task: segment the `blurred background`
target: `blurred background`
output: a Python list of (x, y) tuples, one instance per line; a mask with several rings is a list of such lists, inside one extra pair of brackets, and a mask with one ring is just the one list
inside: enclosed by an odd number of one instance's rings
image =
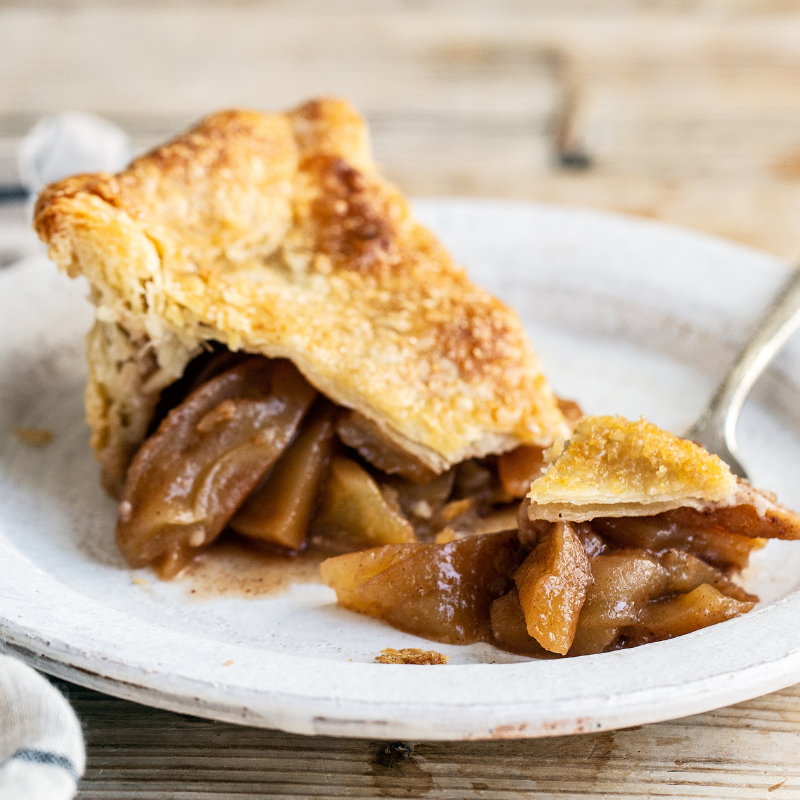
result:
[(371, 124), (376, 155), (389, 176), (411, 195), (474, 195), (579, 204), (657, 218), (729, 237), (793, 260), (800, 258), (800, 2), (796, 0), (237, 0), (198, 2), (167, 0), (0, 0), (0, 185), (14, 180), (13, 147), (41, 115), (66, 109), (99, 113), (128, 130), (138, 148), (150, 147), (208, 112), (228, 105), (280, 110), (318, 94), (340, 94), (353, 100)]

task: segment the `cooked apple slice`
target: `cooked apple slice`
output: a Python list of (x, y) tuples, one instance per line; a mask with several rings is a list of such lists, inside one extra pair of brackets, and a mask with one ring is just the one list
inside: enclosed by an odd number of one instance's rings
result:
[(240, 534), (293, 550), (302, 549), (316, 504), (321, 482), (329, 462), (335, 433), (335, 409), (325, 398), (321, 398), (310, 413), (311, 418), (276, 463), (268, 477), (247, 499), (230, 522), (230, 526)]
[(425, 483), (416, 483), (408, 479), (394, 477), (389, 479), (387, 484), (396, 495), (397, 501), (406, 517), (413, 522), (418, 533), (430, 533), (438, 521), (440, 513), (451, 494), (454, 484), (455, 470), (451, 469)]
[(116, 532), (118, 546), (132, 567), (142, 567), (167, 554), (204, 546), (214, 539), (291, 440), (316, 393), (289, 361), (254, 357), (214, 378), (192, 393), (164, 419), (155, 433), (140, 448), (127, 474)]
[(537, 545), (514, 574), (528, 633), (546, 650), (564, 655), (570, 648), (574, 638), (579, 616), (592, 578), (589, 561), (574, 524), (567, 522), (553, 523)]
[(340, 604), (384, 620), (400, 630), (445, 643), (465, 644), (490, 637), (489, 609), (492, 602), (512, 588), (512, 575), (521, 560), (520, 545), (515, 531), (468, 538), (444, 544), (423, 543), (390, 545), (364, 552), (341, 555), (325, 561), (321, 566), (323, 581), (336, 590)]
[(659, 561), (666, 571), (667, 575), (667, 592), (684, 594), (692, 591), (703, 584), (708, 584), (729, 597), (742, 602), (758, 602), (758, 597), (747, 592), (728, 578), (724, 573), (689, 553), (677, 550), (670, 550), (659, 557)]
[(660, 602), (651, 603), (642, 610), (640, 617), (640, 624), (659, 637), (668, 638), (679, 636), (722, 622), (750, 611), (756, 604), (752, 601), (740, 601), (724, 594), (705, 582), (691, 591)]
[(341, 415), (337, 423), (337, 434), (343, 443), (359, 452), (362, 458), (388, 475), (400, 475), (416, 483), (422, 484), (430, 482), (437, 474), (411, 454), (401, 448), (385, 434), (381, 430), (377, 423), (354, 411), (350, 411)]
[(490, 619), (493, 641), (502, 648), (516, 654), (535, 657), (542, 657), (550, 655), (528, 632), (524, 615), (517, 590), (513, 590), (492, 602), (490, 609)]
[(330, 558), (323, 561), (320, 567), (323, 582), (335, 590), (339, 604), (350, 609), (373, 615), (374, 606), (368, 593), (364, 596), (359, 590), (373, 578), (397, 563), (416, 553), (419, 545), (409, 543), (383, 546)]
[(629, 548), (641, 548), (657, 552), (673, 549), (686, 551), (723, 570), (742, 569), (747, 566), (751, 552), (764, 546), (766, 539), (753, 538), (711, 526), (698, 527), (697, 520), (703, 517), (693, 510), (694, 524), (687, 524), (674, 518), (680, 512), (669, 512), (651, 517), (598, 518), (592, 521), (592, 525), (601, 536), (618, 545)]
[(532, 483), (542, 472), (547, 465), (544, 455), (544, 448), (528, 445), (522, 445), (499, 456), (498, 461), (498, 475), (504, 489), (512, 498), (523, 498), (529, 491)]
[(332, 460), (322, 505), (315, 521), (315, 528), (328, 535), (341, 536), (369, 546), (417, 541), (413, 527), (397, 506), (390, 503), (372, 477), (360, 466), (350, 459), (339, 456)]
[(667, 586), (667, 572), (653, 556), (642, 550), (623, 550), (593, 558), (591, 566), (593, 583), (589, 588), (579, 618), (574, 640), (568, 655), (582, 655), (602, 652), (617, 636), (621, 629), (637, 623), (642, 610), (651, 599), (663, 596)]

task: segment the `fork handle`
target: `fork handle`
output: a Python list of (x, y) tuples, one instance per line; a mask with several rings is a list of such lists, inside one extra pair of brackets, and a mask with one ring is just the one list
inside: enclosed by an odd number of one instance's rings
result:
[(754, 383), (794, 331), (800, 326), (800, 269), (795, 269), (757, 323), (745, 345), (739, 353), (727, 376), (718, 389), (696, 424), (688, 434), (688, 438), (702, 438), (703, 432), (713, 429), (720, 433), (729, 444), (735, 442), (735, 431), (740, 411)]

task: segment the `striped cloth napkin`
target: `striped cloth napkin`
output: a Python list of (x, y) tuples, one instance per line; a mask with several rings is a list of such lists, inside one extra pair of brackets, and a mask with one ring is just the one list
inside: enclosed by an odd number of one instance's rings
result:
[(43, 677), (21, 662), (9, 656), (0, 656), (0, 797), (4, 800), (67, 800), (74, 797), (77, 789), (77, 782), (85, 767), (85, 752), (80, 724), (72, 709), (60, 692)]

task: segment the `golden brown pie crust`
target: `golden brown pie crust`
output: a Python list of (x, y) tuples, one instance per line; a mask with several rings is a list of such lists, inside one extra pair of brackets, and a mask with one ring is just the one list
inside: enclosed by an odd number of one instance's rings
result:
[(630, 421), (620, 416), (587, 416), (582, 418), (568, 442), (560, 441), (544, 455), (552, 464), (545, 473), (532, 483), (525, 512), (530, 520), (583, 522), (599, 518), (648, 517), (658, 515), (664, 525), (677, 524), (689, 529), (715, 528), (752, 538), (800, 539), (800, 515), (778, 503), (772, 494), (752, 487), (748, 482), (736, 478), (722, 460), (694, 442), (680, 438), (644, 420)]
[(733, 505), (736, 501), (737, 481), (725, 463), (694, 442), (676, 436), (643, 419), (630, 421), (620, 416), (587, 416), (582, 418), (568, 442), (558, 444), (547, 456), (553, 463), (543, 475), (533, 482), (528, 495), (530, 519), (584, 521), (598, 517), (649, 516), (673, 509), (687, 507), (702, 510), (711, 506)]
[(74, 176), (45, 189), (36, 206), (35, 227), (54, 260), (72, 276), (85, 275), (98, 313), (88, 340), (90, 375), (86, 394), (87, 414), (107, 488), (118, 492), (131, 456), (145, 437), (161, 389), (175, 381), (207, 341), (218, 341), (232, 349), (291, 359), (312, 384), (336, 403), (355, 409), (376, 423), (386, 436), (438, 473), (465, 458), (505, 451), (524, 443), (548, 445), (568, 428), (515, 312), (470, 282), (430, 232), (416, 222), (400, 192), (381, 178), (371, 156), (365, 123), (345, 101), (322, 98), (283, 115), (234, 110), (211, 115), (192, 130), (134, 162), (123, 173)]

